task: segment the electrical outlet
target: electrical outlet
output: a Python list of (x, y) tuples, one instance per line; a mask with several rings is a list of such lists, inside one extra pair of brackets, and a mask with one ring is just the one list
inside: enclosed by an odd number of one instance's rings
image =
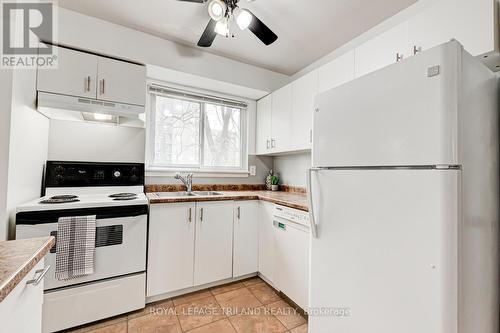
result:
[(253, 165), (249, 167), (249, 171), (251, 176), (256, 176), (256, 167), (257, 166)]

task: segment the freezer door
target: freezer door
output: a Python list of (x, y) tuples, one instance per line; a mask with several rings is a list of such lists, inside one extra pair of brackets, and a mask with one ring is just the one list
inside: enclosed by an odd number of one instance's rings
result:
[(457, 120), (458, 62), (461, 46), (456, 42), (450, 42), (350, 82), (319, 95), (316, 99), (316, 109), (314, 113), (313, 148), (313, 165), (317, 167), (344, 166), (379, 166), (457, 164)]
[(458, 203), (460, 171), (412, 170), (337, 170), (313, 172), (313, 201), (318, 229), (318, 238), (311, 239), (310, 302), (309, 333), (330, 333), (334, 332), (351, 333), (367, 332), (376, 333), (457, 333), (457, 313), (457, 239)]

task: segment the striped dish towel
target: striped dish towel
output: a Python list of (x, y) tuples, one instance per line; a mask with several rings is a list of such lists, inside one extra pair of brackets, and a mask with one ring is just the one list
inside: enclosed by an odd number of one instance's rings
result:
[(96, 215), (90, 216), (62, 217), (58, 219), (58, 229), (56, 247), (56, 266), (55, 277), (59, 280), (69, 280), (94, 273), (94, 259), (95, 245), (96, 223)]

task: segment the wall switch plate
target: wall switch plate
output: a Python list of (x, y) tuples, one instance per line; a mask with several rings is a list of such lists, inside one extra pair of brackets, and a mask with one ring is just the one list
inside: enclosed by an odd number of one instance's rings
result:
[(257, 166), (253, 165), (249, 167), (249, 171), (251, 176), (256, 176), (256, 167)]

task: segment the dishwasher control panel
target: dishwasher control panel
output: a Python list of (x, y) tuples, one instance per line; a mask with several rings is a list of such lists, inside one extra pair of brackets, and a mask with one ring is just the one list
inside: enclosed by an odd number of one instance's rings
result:
[(309, 227), (309, 213), (304, 211), (291, 208), (279, 205), (275, 205), (274, 208), (274, 216), (280, 218), (294, 222)]

